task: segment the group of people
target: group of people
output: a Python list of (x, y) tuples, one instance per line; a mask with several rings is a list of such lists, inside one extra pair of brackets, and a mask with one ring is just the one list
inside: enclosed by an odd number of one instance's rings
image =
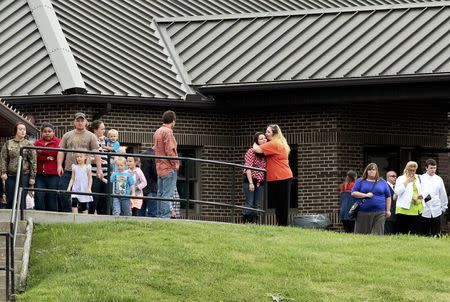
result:
[[(154, 159), (151, 155), (177, 157), (177, 144), (172, 130), (175, 124), (176, 116), (172, 110), (163, 113), (163, 124), (154, 134), (154, 147), (145, 151), (142, 162), (139, 157), (127, 156), (121, 151), (118, 131), (114, 129), (107, 131), (109, 136), (105, 137), (105, 124), (98, 120), (91, 122), (90, 132), (87, 127), (88, 121), (84, 113), (76, 113), (74, 117), (74, 129), (64, 134), (61, 139), (56, 136), (54, 126), (50, 123), (43, 123), (41, 130), (41, 137), (33, 143), (26, 138), (26, 126), (22, 122), (14, 126), (14, 138), (7, 141), (1, 148), (0, 161), (0, 172), (2, 183), (1, 208), (11, 208), (14, 195), (17, 171), (19, 167), (19, 152), (21, 147), (39, 147), (69, 149), (74, 152), (48, 149), (24, 149), (22, 170), (20, 182), (22, 187), (67, 191), (71, 194), (58, 194), (54, 191), (29, 191), (27, 195), (34, 196), (34, 209), (39, 210), (127, 216), (131, 215), (170, 218), (179, 217), (179, 207), (174, 206), (173, 198), (177, 195), (176, 186), (177, 173), (179, 166), (177, 159)], [(112, 201), (112, 209), (108, 204), (106, 195), (94, 194), (108, 192), (108, 185), (111, 185)], [(107, 155), (97, 154), (105, 152), (117, 153), (109, 163)], [(23, 194), (20, 202), (24, 208), (27, 194)], [(85, 151), (99, 152), (93, 156), (83, 151)], [(91, 167), (91, 160), (96, 164)]]
[[(407, 162), (402, 175), (398, 177), (395, 171), (387, 171), (386, 180), (380, 177), (378, 167), (375, 163), (370, 163), (365, 169), (361, 178), (357, 179), (355, 171), (348, 171), (344, 182), (339, 186), (341, 205), (341, 218), (345, 232), (353, 232), (361, 234), (414, 234), (428, 236), (440, 236), (441, 224), (441, 217), (448, 208), (448, 198), (442, 178), (436, 174), (437, 162), (433, 159), (428, 159), (425, 163), (426, 172), (421, 175), (416, 174), (419, 165), (413, 161)], [(355, 202), (359, 204), (359, 211), (355, 219), (349, 216), (349, 209)]]
[(255, 133), (252, 146), (246, 153), (244, 159), (244, 165), (250, 167), (262, 169), (266, 169), (266, 178), (263, 172), (257, 170), (243, 169), (243, 189), (246, 199), (245, 206), (251, 209), (244, 209), (243, 214), (243, 218), (244, 222), (257, 222), (258, 214), (254, 209), (259, 209), (263, 200), (265, 181), (267, 181), (268, 199), (268, 204), (275, 206), (275, 212), (278, 225), (284, 226), (288, 226), (288, 217), (290, 205), (290, 192), (293, 175), (289, 165), (289, 158), (290, 148), (279, 126), (274, 124), (267, 127), (265, 133), (259, 132)]

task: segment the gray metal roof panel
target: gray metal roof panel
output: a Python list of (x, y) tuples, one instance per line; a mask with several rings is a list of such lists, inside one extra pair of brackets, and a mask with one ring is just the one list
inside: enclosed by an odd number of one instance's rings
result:
[(5, 0), (1, 2), (0, 11), (0, 79), (0, 95), (9, 95), (14, 96), (36, 94), (61, 93), (62, 89), (57, 78), (44, 44), (41, 39), (38, 29), (34, 22), (30, 9), (25, 0)]
[(150, 21), (147, 17), (142, 15), (142, 9), (137, 11), (136, 6), (130, 6), (121, 1), (92, 1), (84, 0), (78, 1), (52, 0), (62, 27), (84, 79), (88, 93), (92, 93), (165, 98), (182, 98), (186, 93), (168, 57), (154, 31), (150, 26)]
[(328, 9), (312, 11), (269, 15), (261, 14), (250, 14), (243, 17), (235, 16), (204, 18), (188, 17), (177, 22), (163, 19), (157, 21), (159, 25), (165, 27), (194, 85), (236, 84), (245, 83), (291, 81), (317, 79), (350, 78), (424, 74), (449, 72), (450, 14), (450, 1), (421, 4), (340, 9)]
[[(181, 99), (192, 90), (186, 84), (218, 84), (332, 78), (344, 78), (365, 76), (419, 74), (449, 72), (449, 40), (448, 1), (418, 0), (163, 0), (52, 0), (58, 18), (87, 88), (89, 94), (122, 95), (163, 99)], [(44, 44), (25, 0), (5, 0), (0, 2), (0, 95), (37, 95), (60, 94), (62, 89)], [(402, 29), (401, 33), (396, 35), (390, 27)], [(410, 22), (404, 29), (400, 25), (409, 18)], [(155, 28), (154, 21), (166, 20)], [(441, 5), (441, 11), (431, 6)], [(415, 6), (422, 6), (422, 12)]]

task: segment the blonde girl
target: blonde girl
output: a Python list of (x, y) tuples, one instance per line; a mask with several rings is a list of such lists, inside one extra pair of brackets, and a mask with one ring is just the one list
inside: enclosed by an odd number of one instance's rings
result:
[[(75, 153), (76, 164), (72, 164), (72, 174), (71, 179), (68, 186), (67, 191), (87, 193), (91, 193), (92, 181), (92, 168), (89, 162), (87, 154), (83, 153)], [(78, 213), (78, 209), (79, 210), (86, 215), (88, 212), (88, 203), (93, 201), (93, 197), (89, 195), (83, 195), (71, 194), (72, 204), (72, 213)]]
[[(134, 176), (133, 177), (135, 185), (135, 196), (143, 197), (143, 190), (147, 185), (147, 181), (144, 174), (140, 168), (140, 159), (135, 157), (127, 157), (127, 162), (128, 168), (127, 172)], [(142, 199), (137, 199), (131, 198), (130, 200), (132, 212), (132, 216), (138, 216), (138, 213), (141, 208), (143, 203)]]

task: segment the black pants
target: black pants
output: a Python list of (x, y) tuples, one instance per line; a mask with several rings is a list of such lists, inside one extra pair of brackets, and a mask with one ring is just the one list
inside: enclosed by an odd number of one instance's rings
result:
[(441, 216), (437, 216), (439, 217), (429, 218), (421, 217), (420, 222), (420, 226), (421, 234), (427, 236), (433, 236), (438, 235), (440, 234), (441, 224)]
[(397, 233), (402, 234), (420, 234), (420, 215), (412, 215), (396, 214), (397, 221), (396, 222), (396, 229)]
[(272, 181), (268, 182), (268, 199), (269, 205), (273, 205), (275, 208), (275, 212), (278, 225), (283, 226), (288, 226), (288, 214), (290, 206), (290, 196), (292, 179), (285, 179), (287, 180)]
[(387, 235), (391, 234), (395, 234), (397, 233), (396, 226), (396, 221), (394, 220), (387, 220), (385, 221), (384, 234)]

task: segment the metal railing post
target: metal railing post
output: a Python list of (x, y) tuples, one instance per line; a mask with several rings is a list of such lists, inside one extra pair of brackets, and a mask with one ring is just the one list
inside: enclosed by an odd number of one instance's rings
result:
[(231, 201), (232, 206), (231, 211), (231, 222), (234, 223), (235, 223), (236, 218), (235, 217), (235, 186), (236, 182), (235, 177), (235, 166), (232, 166), (232, 185), (231, 192), (232, 196)]
[(11, 236), (7, 236), (9, 235), (5, 236), (6, 257), (5, 266), (5, 272), (6, 292), (6, 301), (9, 301), (10, 295), (10, 256), (9, 258), (10, 250), (10, 244)]
[(263, 205), (263, 222), (266, 226), (267, 224), (267, 218), (268, 200), (268, 188), (267, 177), (267, 173), (264, 173), (265, 176), (264, 187)]
[(21, 148), (18, 161), (18, 165), (17, 169), (15, 186), (14, 195), (13, 199), (12, 206), (11, 218), (15, 217), (16, 213), (16, 207), (19, 188), (21, 177), (21, 173), (23, 161), (22, 150)]
[(111, 156), (108, 152), (107, 157), (107, 173), (106, 177), (107, 181), (106, 192), (107, 195), (106, 200), (106, 209), (107, 215), (111, 215), (112, 213), (112, 199), (111, 194), (113, 189), (112, 187), (113, 185), (111, 181), (110, 182), (111, 174)]
[(190, 162), (187, 158), (185, 161), (184, 159), (185, 165), (185, 176), (186, 182), (185, 186), (186, 198), (186, 219), (188, 219), (189, 215), (189, 208), (190, 200), (189, 202), (190, 196), (189, 177), (189, 164)]

